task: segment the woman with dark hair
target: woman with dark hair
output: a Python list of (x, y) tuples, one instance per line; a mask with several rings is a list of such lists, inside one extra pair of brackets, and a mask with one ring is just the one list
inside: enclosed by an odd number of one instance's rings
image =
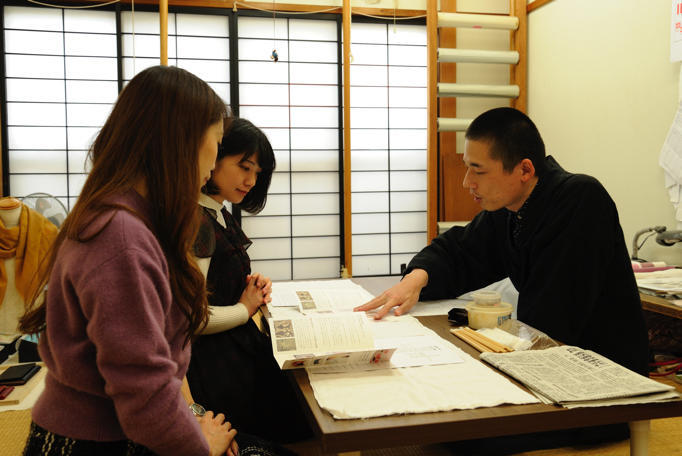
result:
[(222, 411), (239, 431), (257, 435), (279, 442), (291, 442), (311, 435), (290, 385), (274, 359), (265, 321), (261, 322), (259, 308), (270, 300), (271, 281), (263, 275), (251, 272), (250, 260), (246, 250), (252, 244), (223, 204), (224, 200), (251, 213), (258, 213), (264, 208), (275, 163), (273, 150), (265, 134), (246, 119), (237, 118), (227, 128), (218, 152), (216, 167), (199, 200), (203, 210), (203, 219), (195, 250), (199, 265), (206, 272), (210, 315), (208, 324), (192, 347), (192, 356), (188, 373), (189, 386), (194, 400), (209, 409)]
[[(201, 455), (236, 454), (235, 434), (223, 417), (209, 412), (197, 420), (184, 400), (180, 390), (190, 358), (189, 343), (195, 333), (206, 325), (208, 315), (204, 280), (190, 252), (200, 221), (195, 201), (213, 169), (227, 111), (225, 104), (205, 82), (180, 68), (157, 66), (142, 71), (126, 85), (90, 150), (92, 168), (77, 202), (63, 224), (47, 260), (46, 272), (37, 278), (39, 286), (19, 327), (24, 333), (40, 333), (39, 352), (48, 369), (45, 388), (32, 410), (32, 423), (24, 455)], [(36, 298), (50, 279), (46, 300), (42, 303)]]

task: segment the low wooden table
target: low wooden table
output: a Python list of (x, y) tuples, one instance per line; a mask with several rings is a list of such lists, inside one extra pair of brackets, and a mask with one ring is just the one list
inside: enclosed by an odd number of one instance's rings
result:
[(640, 292), (640, 297), (643, 310), (645, 310), (661, 314), (678, 319), (682, 319), (682, 307), (676, 306), (666, 299), (659, 297), (646, 294)]
[[(605, 407), (567, 409), (557, 406), (541, 404), (511, 405), (444, 412), (381, 417), (368, 419), (336, 420), (326, 411), (319, 408), (305, 370), (297, 369), (292, 374), (311, 425), (318, 438), (323, 451), (332, 453), (347, 452), (368, 449), (427, 444), (582, 427), (627, 422), (631, 422), (631, 455), (647, 455), (649, 420), (659, 418), (682, 416), (682, 401)], [(477, 359), (479, 352), (449, 333), (450, 326), (445, 316), (418, 317), (421, 322)]]

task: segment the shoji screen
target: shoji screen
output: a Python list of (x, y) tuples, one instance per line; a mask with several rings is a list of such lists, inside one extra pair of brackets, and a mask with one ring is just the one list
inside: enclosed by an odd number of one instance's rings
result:
[[(229, 83), (230, 79), (229, 60), (229, 18), (224, 15), (211, 15), (171, 13), (168, 17), (168, 64), (186, 69), (209, 83), (225, 102), (229, 104)], [(122, 12), (123, 56), (123, 77), (126, 82), (139, 72), (150, 66), (159, 64), (160, 54), (159, 17), (157, 12)]]
[(9, 182), (11, 195), (20, 197), (35, 192), (45, 192), (59, 197), (65, 204), (72, 205), (80, 191), (87, 172), (85, 157), (94, 136), (105, 120), (117, 96), (116, 27), (115, 13), (110, 11), (71, 10), (25, 7), (4, 7), (7, 121)]
[[(238, 17), (240, 116), (248, 119), (265, 131), (275, 149), (277, 164), (265, 209), (260, 215), (253, 216), (243, 213), (242, 223), (244, 230), (254, 243), (249, 250), (253, 270), (261, 272), (277, 280), (339, 277), (340, 262), (339, 167), (338, 54), (336, 21), (251, 17)], [(273, 48), (277, 50), (279, 62), (270, 59)]]
[(353, 276), (400, 274), (400, 265), (409, 261), (413, 255), (426, 245), (426, 101), (426, 31), (424, 25), (406, 25), (354, 23), (351, 30), (351, 51), (353, 58), (351, 66), (352, 230)]

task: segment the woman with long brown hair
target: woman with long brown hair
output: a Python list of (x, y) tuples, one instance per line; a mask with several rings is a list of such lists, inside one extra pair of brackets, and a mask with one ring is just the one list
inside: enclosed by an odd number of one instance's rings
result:
[(78, 200), (62, 226), (38, 289), (50, 282), (43, 305), (37, 299), (21, 321), (22, 332), (40, 333), (39, 352), (48, 368), (44, 391), (33, 408), (31, 430), (24, 454), (118, 455), (161, 454), (184, 455), (223, 454), (237, 450), (232, 443), (235, 433), (221, 415), (214, 417), (210, 411), (200, 419), (195, 418), (181, 395), (181, 385), (190, 359), (189, 343), (194, 333), (206, 324), (207, 308), (204, 280), (189, 252), (200, 222), (196, 204), (200, 187), (207, 181), (213, 168), (227, 113), (226, 105), (204, 81), (179, 68), (157, 66), (142, 71), (127, 84), (90, 150), (92, 168)]

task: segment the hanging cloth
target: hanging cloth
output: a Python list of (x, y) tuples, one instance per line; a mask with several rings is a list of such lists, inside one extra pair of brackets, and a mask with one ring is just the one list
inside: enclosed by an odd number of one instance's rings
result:
[(15, 286), (24, 301), (32, 296), (37, 284), (36, 274), (43, 273), (48, 261), (43, 261), (56, 237), (58, 230), (54, 224), (37, 212), (22, 204), (19, 225), (7, 228), (0, 218), (0, 260), (0, 288), (0, 306), (4, 299), (7, 286), (7, 276), (4, 259), (15, 258)]

